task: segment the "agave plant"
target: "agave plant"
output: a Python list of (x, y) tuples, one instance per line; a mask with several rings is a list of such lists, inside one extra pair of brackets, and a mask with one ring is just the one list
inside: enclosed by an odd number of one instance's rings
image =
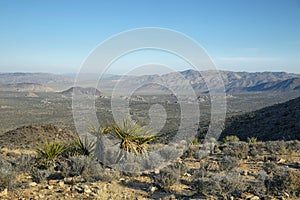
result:
[(71, 151), (70, 153), (76, 156), (82, 155), (85, 156), (91, 156), (93, 152), (95, 146), (95, 142), (91, 141), (90, 142), (86, 136), (83, 141), (78, 135), (77, 137), (71, 145), (70, 151)]
[(43, 165), (47, 168), (51, 166), (51, 165), (55, 165), (58, 159), (59, 158), (66, 152), (67, 148), (67, 146), (59, 142), (56, 141), (53, 143), (46, 142), (45, 146), (41, 147), (36, 149), (39, 159)]
[(156, 134), (153, 134), (152, 131), (148, 130), (144, 127), (141, 126), (134, 121), (130, 119), (126, 119), (120, 124), (116, 123), (109, 126), (110, 127), (102, 128), (101, 131), (96, 132), (99, 136), (99, 133), (104, 134), (109, 134), (114, 137), (120, 140), (120, 149), (121, 149), (127, 152), (133, 153), (137, 155), (146, 153), (148, 146), (148, 144), (152, 141), (156, 139)]

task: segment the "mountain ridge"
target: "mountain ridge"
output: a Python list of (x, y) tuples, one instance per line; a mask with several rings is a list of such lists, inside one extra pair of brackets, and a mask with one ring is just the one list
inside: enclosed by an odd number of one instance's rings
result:
[[(196, 91), (200, 93), (207, 93), (208, 89), (203, 77), (205, 74), (205, 80), (210, 82), (215, 88), (220, 86), (214, 83), (216, 71), (202, 71), (202, 72), (191, 69), (180, 72), (175, 72), (159, 75), (124, 76), (116, 75), (104, 76), (99, 89), (102, 91), (107, 90), (111, 90), (118, 84), (125, 88), (136, 88), (137, 86), (141, 86), (153, 83), (161, 83), (162, 85), (166, 85), (179, 90), (186, 90), (191, 87)], [(243, 72), (221, 71), (217, 71), (223, 81), (226, 93), (257, 92), (277, 91), (282, 92), (300, 89), (300, 74), (289, 73), (285, 72)], [(33, 83), (41, 84), (49, 87), (60, 88), (71, 87), (74, 83), (75, 77), (46, 73), (0, 73), (0, 84)], [(94, 78), (90, 75), (86, 79), (86, 83), (83, 87), (90, 87), (94, 81), (98, 80), (96, 74)]]

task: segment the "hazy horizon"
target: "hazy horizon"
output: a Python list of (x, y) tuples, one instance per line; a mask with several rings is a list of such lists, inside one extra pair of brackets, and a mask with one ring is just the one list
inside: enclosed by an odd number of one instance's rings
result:
[[(300, 3), (296, 0), (284, 1), (260, 0), (248, 1), (231, 0), (224, 2), (213, 0), (192, 0), (187, 2), (181, 1), (141, 1), (133, 0), (129, 3), (121, 1), (64, 1), (44, 1), (40, 2), (31, 0), (26, 1), (4, 0), (0, 2), (0, 72), (37, 72), (60, 73), (77, 73), (85, 59), (100, 43), (113, 36), (128, 30), (146, 27), (156, 27), (169, 29), (182, 33), (196, 41), (208, 53), (218, 70), (255, 72), (260, 71), (281, 71), (300, 74)], [(112, 69), (110, 73), (117, 74), (126, 73), (136, 60), (148, 63), (152, 60), (158, 62), (167, 60), (170, 65), (180, 72), (188, 67), (177, 57), (160, 52), (143, 51), (143, 52), (130, 55)]]
[[(0, 74), (22, 73), (26, 73), (31, 74), (37, 73), (48, 74), (46, 73), (52, 74), (68, 76), (75, 76), (79, 73), (77, 72), (52, 72), (34, 71), (0, 71)], [(278, 73), (284, 72), (282, 73), (296, 74), (300, 74), (300, 71), (299, 73), (284, 71), (275, 71), (267, 70), (255, 71), (237, 70), (236, 71), (225, 69), (221, 69), (217, 68), (218, 71), (226, 71), (230, 72), (243, 73), (243, 72), (248, 73), (265, 73), (269, 72)], [(152, 73), (150, 72), (146, 73), (142, 73), (130, 74), (131, 75), (139, 76), (146, 75), (157, 75), (155, 74), (161, 75), (166, 74), (171, 72)], [(125, 75), (123, 73), (117, 74), (119, 73), (105, 73), (103, 74), (108, 76), (112, 75), (119, 76)], [(191, 70), (198, 70), (196, 69), (187, 68), (187, 69), (180, 70), (176, 70), (176, 72), (181, 72)], [(99, 76), (99, 75), (92, 72), (90, 73), (84, 73), (82, 74), (90, 75)], [(201, 73), (201, 70), (200, 71)]]

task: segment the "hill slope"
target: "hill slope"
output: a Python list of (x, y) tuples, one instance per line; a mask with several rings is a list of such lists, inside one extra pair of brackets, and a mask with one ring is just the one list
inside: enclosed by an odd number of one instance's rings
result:
[(278, 104), (268, 107), (249, 113), (242, 115), (229, 118), (226, 123), (227, 124), (221, 135), (221, 139), (227, 135), (236, 135), (242, 140), (247, 140), (248, 137), (257, 137), (258, 140), (266, 141), (269, 140), (293, 140), (295, 139), (300, 140), (300, 97), (297, 98), (284, 103)]
[(81, 87), (72, 87), (66, 90), (61, 92), (61, 94), (62, 94), (66, 96), (72, 96), (74, 93), (78, 95), (93, 95), (98, 96), (98, 97), (102, 95), (102, 94), (98, 89), (90, 87), (85, 88)]
[(2, 147), (17, 148), (36, 148), (40, 145), (41, 145), (45, 144), (45, 142), (52, 142), (56, 140), (60, 140), (65, 142), (69, 141), (73, 141), (76, 136), (74, 133), (68, 130), (63, 127), (59, 127), (55, 125), (49, 124), (47, 125), (32, 125), (20, 127), (14, 130), (9, 131), (0, 135), (0, 148)]

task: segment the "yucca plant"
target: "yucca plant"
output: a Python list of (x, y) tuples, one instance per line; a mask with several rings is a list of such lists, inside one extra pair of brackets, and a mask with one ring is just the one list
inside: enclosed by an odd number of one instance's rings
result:
[(239, 136), (233, 135), (228, 135), (230, 136), (225, 136), (227, 137), (223, 138), (223, 143), (238, 142), (240, 141), (238, 137)]
[(257, 142), (257, 138), (255, 137), (248, 138), (250, 137), (247, 138), (248, 143), (249, 143), (253, 144)]
[(120, 140), (120, 148), (125, 151), (128, 152), (133, 153), (137, 155), (146, 153), (148, 146), (148, 144), (156, 138), (156, 134), (153, 134), (152, 131), (148, 130), (145, 128), (141, 126), (134, 121), (130, 119), (124, 119), (122, 124), (116, 124), (118, 123), (113, 124), (108, 127), (101, 129), (101, 134), (109, 134), (114, 137)]
[(56, 141), (53, 143), (46, 142), (45, 146), (43, 146), (39, 148), (36, 149), (36, 151), (38, 155), (38, 157), (42, 164), (47, 168), (54, 165), (55, 166), (58, 159), (59, 158), (66, 152), (67, 148), (67, 146), (59, 142)]
[(87, 156), (91, 156), (94, 150), (95, 145), (96, 143), (92, 141), (88, 141), (88, 139), (86, 136), (83, 141), (78, 135), (77, 137), (72, 144), (71, 142), (71, 144), (69, 150), (70, 150), (70, 154), (74, 156), (78, 156), (80, 155)]

